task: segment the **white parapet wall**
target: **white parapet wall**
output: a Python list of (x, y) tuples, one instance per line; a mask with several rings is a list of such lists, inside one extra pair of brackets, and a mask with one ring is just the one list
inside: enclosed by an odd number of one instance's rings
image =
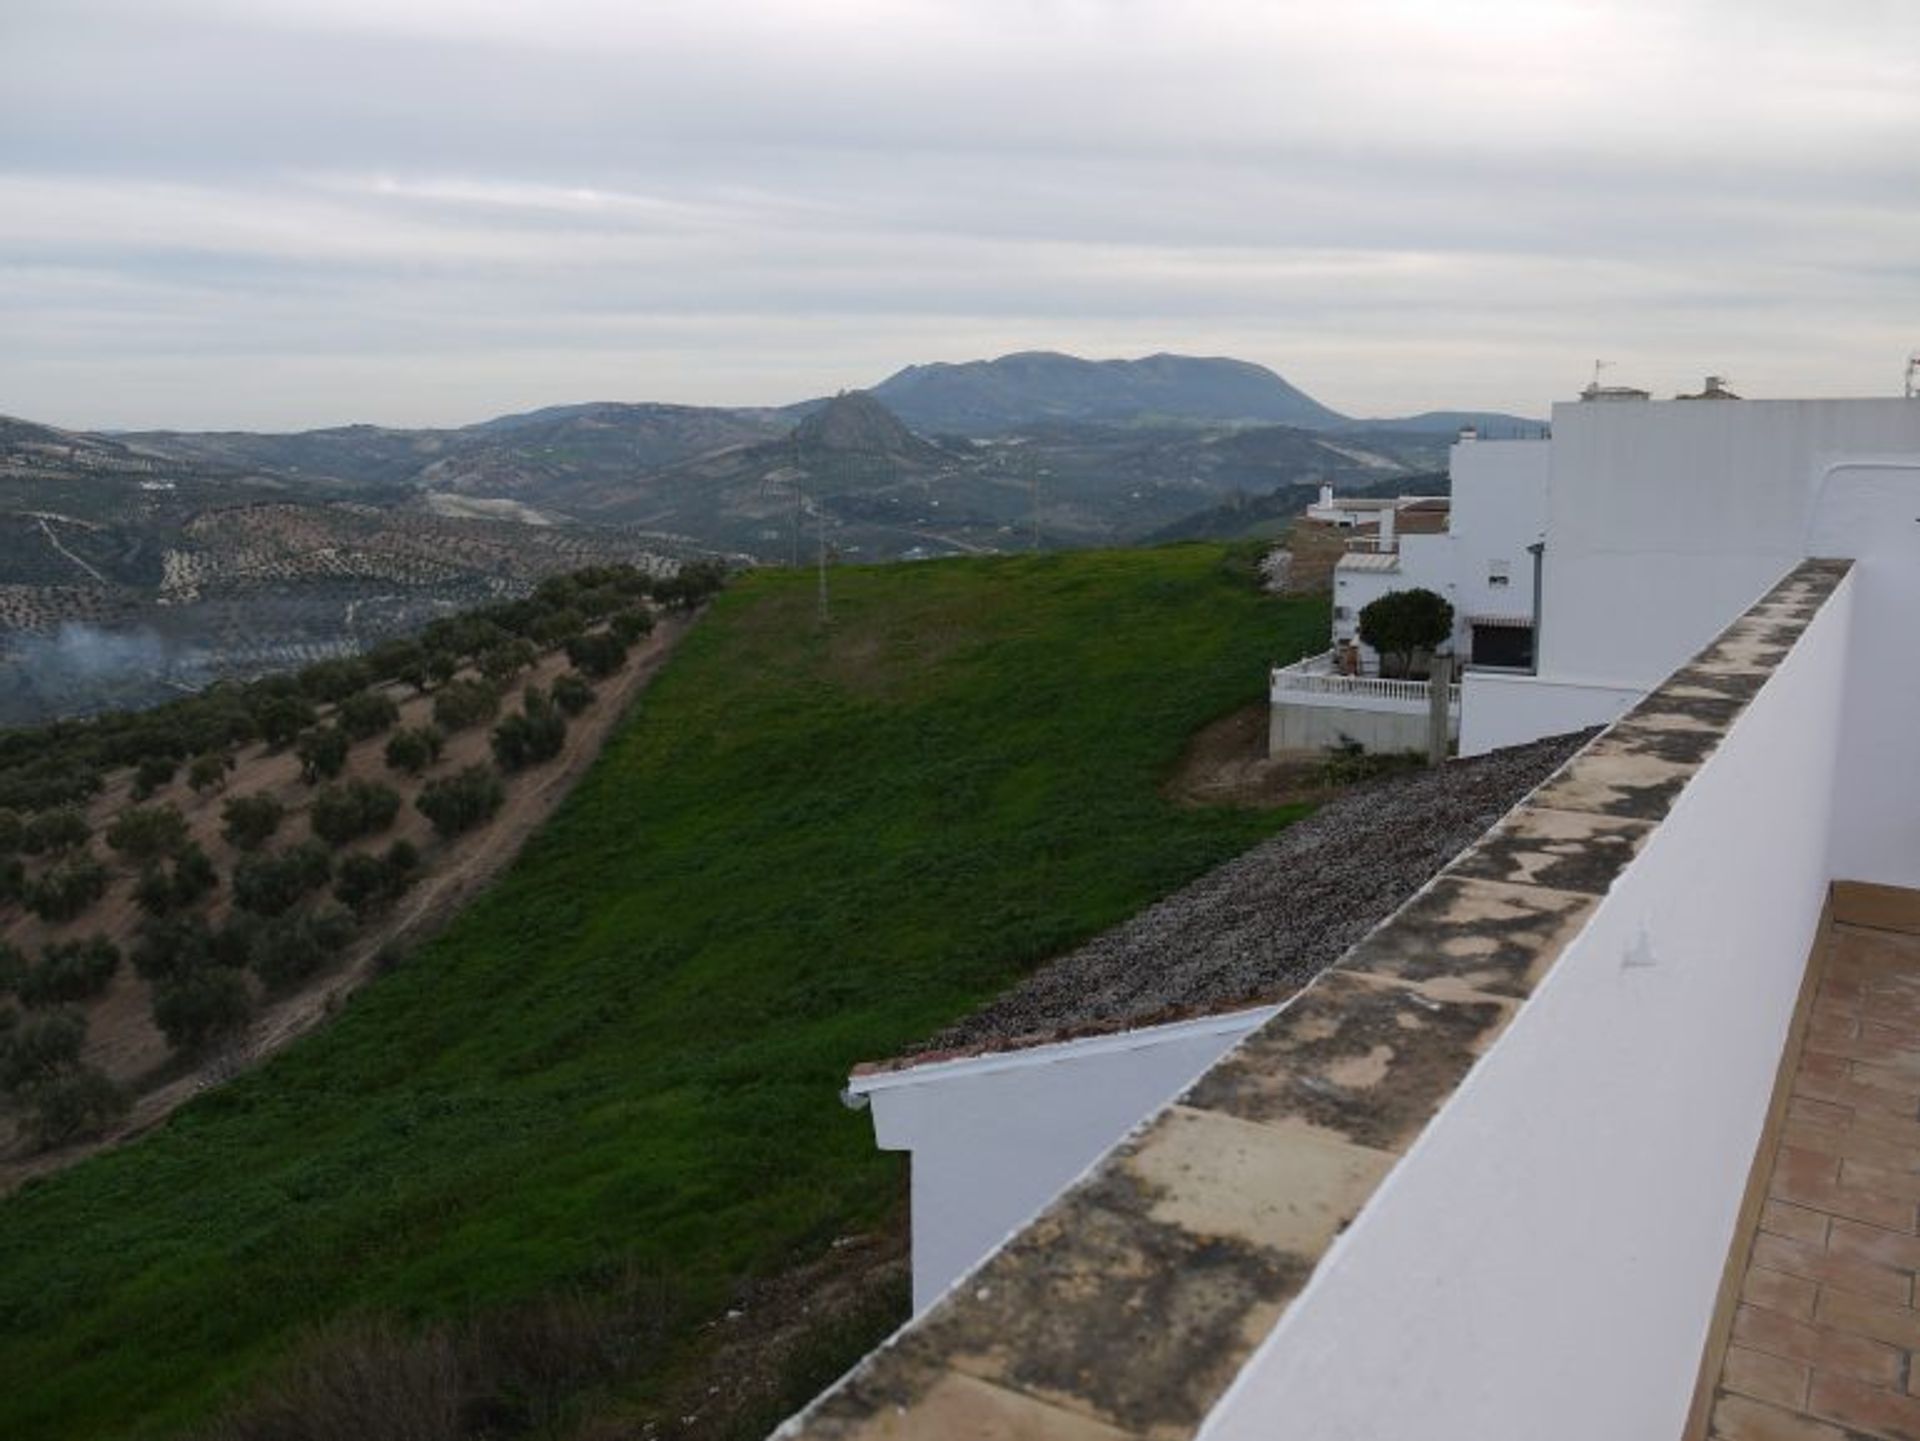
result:
[(1495, 749), (1611, 723), (1641, 699), (1644, 691), (1602, 682), (1570, 680), (1507, 672), (1469, 670), (1463, 678), (1459, 752), (1462, 756), (1483, 754)]
[(855, 1075), (847, 1089), (848, 1099), (870, 1105), (879, 1147), (911, 1152), (911, 1211), (914, 1308), (918, 1313), (1015, 1231), (1139, 1121), (1178, 1094), (1242, 1037), (1277, 1013), (1278, 1006), (1265, 1006), (1187, 1021), (997, 1053)]
[(1835, 765), (1841, 741), (1854, 598), (1849, 577), (1832, 595), (1503, 1034), (1328, 1253), (1309, 1283), (1200, 1430), (1205, 1441), (1324, 1441), (1552, 1437), (1559, 1441), (1677, 1438), (1686, 1418), (1714, 1302), (1791, 1016), (1827, 892)]

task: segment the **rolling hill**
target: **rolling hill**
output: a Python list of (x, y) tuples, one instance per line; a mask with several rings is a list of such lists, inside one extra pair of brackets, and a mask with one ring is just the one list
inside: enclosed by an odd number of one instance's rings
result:
[[(352, 1337), (354, 1364), (399, 1386), (450, 1337), (493, 1337), (522, 1378), (463, 1401), (488, 1435), (631, 1434), (678, 1426), (676, 1376), (724, 1342), (727, 1311), (750, 1281), (845, 1253), (852, 1239), (899, 1225), (902, 1168), (835, 1099), (848, 1066), (926, 1036), (1030, 969), (1286, 824), (1295, 812), (1181, 809), (1161, 787), (1197, 728), (1258, 697), (1265, 664), (1323, 640), (1325, 604), (1267, 599), (1218, 546), (844, 568), (833, 574), (833, 626), (816, 626), (811, 576), (778, 570), (749, 575), (719, 599), (571, 795), (499, 883), (438, 938), (267, 1065), (189, 1103), (158, 1131), (0, 1201), (0, 1433), (15, 1439), (165, 1436), (249, 1395), (281, 1395), (302, 1349)], [(751, 1435), (897, 1319), (882, 1309), (835, 1335), (791, 1389), (753, 1397), (734, 1434)]]

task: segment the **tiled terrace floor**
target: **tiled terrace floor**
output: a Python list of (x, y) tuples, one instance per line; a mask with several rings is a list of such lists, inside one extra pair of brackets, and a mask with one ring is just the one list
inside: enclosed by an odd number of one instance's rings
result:
[(1824, 964), (1779, 1132), (1757, 1231), (1736, 1243), (1749, 1248), (1744, 1279), (1712, 1411), (1711, 1436), (1718, 1441), (1920, 1441), (1920, 1297), (1914, 1289), (1920, 1250), (1920, 935), (1834, 924), (1813, 963)]

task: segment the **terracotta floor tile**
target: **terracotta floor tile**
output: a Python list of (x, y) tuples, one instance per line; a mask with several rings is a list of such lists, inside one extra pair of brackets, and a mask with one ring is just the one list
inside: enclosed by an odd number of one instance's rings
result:
[(1814, 1415), (1893, 1441), (1920, 1441), (1920, 1398), (1871, 1387), (1847, 1378), (1816, 1374), (1813, 1381), (1809, 1406)]
[(1816, 1245), (1826, 1246), (1832, 1219), (1825, 1214), (1785, 1202), (1769, 1200), (1764, 1203), (1760, 1219), (1760, 1229), (1765, 1232)]
[(1812, 1320), (1817, 1286), (1811, 1281), (1762, 1268), (1750, 1267), (1744, 1279), (1741, 1294), (1742, 1300), (1752, 1306), (1802, 1320)]
[(1855, 1256), (1833, 1254), (1821, 1246), (1764, 1233), (1756, 1236), (1751, 1264), (1900, 1305), (1908, 1305), (1913, 1294), (1910, 1273)]
[(1850, 1256), (1907, 1271), (1920, 1271), (1920, 1236), (1886, 1230), (1843, 1218), (1837, 1218), (1830, 1221), (1827, 1246), (1834, 1255)]
[(1743, 1305), (1736, 1312), (1731, 1337), (1738, 1345), (1881, 1386), (1898, 1387), (1904, 1368), (1904, 1353), (1897, 1348), (1872, 1339), (1819, 1327), (1774, 1311)]
[(1807, 1365), (1736, 1345), (1729, 1348), (1721, 1382), (1727, 1390), (1792, 1409), (1804, 1409), (1808, 1399), (1811, 1370)]
[(1723, 1392), (1716, 1403), (1712, 1416), (1712, 1436), (1715, 1441), (1853, 1441), (1844, 1430), (1750, 1398)]
[(1908, 1307), (1890, 1305), (1838, 1289), (1824, 1288), (1819, 1291), (1814, 1319), (1818, 1325), (1879, 1341), (1909, 1350), (1920, 1348), (1920, 1313)]

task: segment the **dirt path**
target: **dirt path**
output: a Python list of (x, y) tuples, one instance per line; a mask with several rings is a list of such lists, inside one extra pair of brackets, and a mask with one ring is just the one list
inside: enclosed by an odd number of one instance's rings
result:
[[(89, 1006), (85, 1059), (137, 1093), (125, 1119), (103, 1138), (34, 1155), (23, 1154), (24, 1140), (10, 1128), (0, 1131), (0, 1194), (151, 1129), (187, 1100), (253, 1066), (335, 1014), (351, 993), (375, 976), (383, 952), (418, 945), (436, 933), (506, 867), (597, 757), (607, 737), (698, 617), (666, 615), (616, 675), (598, 683), (596, 702), (569, 724), (563, 750), (555, 760), (507, 780), (506, 801), (489, 824), (450, 843), (437, 842), (429, 823), (411, 804), (414, 789), (383, 768), (384, 737), (355, 745), (343, 777), (377, 778), (402, 789), (407, 801), (391, 828), (373, 839), (377, 850), (403, 837), (421, 848), (425, 873), (392, 910), (368, 919), (345, 959), (293, 993), (265, 1001), (240, 1039), (189, 1067), (176, 1062), (151, 1018), (149, 986), (124, 963), (105, 996)], [(193, 834), (230, 878), (233, 854), (220, 834), (220, 806), (227, 796), (272, 791), (289, 809), (275, 844), (296, 839), (311, 790), (300, 782), (298, 762), (290, 752), (256, 748), (245, 756), (223, 792), (196, 797), (179, 781), (152, 798), (174, 802), (186, 814)], [(23, 917), (6, 937), (32, 954), (47, 941), (104, 933), (129, 950), (141, 918), (129, 876), (118, 878), (106, 897), (77, 921), (53, 928)], [(446, 775), (490, 756), (487, 725), (453, 735), (431, 775)], [(97, 830), (129, 802), (127, 776), (119, 775), (89, 810)], [(543, 657), (521, 680), (548, 686), (568, 665), (563, 653)], [(401, 725), (420, 725), (430, 720), (432, 697), (407, 695), (401, 702)], [(217, 924), (230, 904), (224, 885), (208, 915)]]

